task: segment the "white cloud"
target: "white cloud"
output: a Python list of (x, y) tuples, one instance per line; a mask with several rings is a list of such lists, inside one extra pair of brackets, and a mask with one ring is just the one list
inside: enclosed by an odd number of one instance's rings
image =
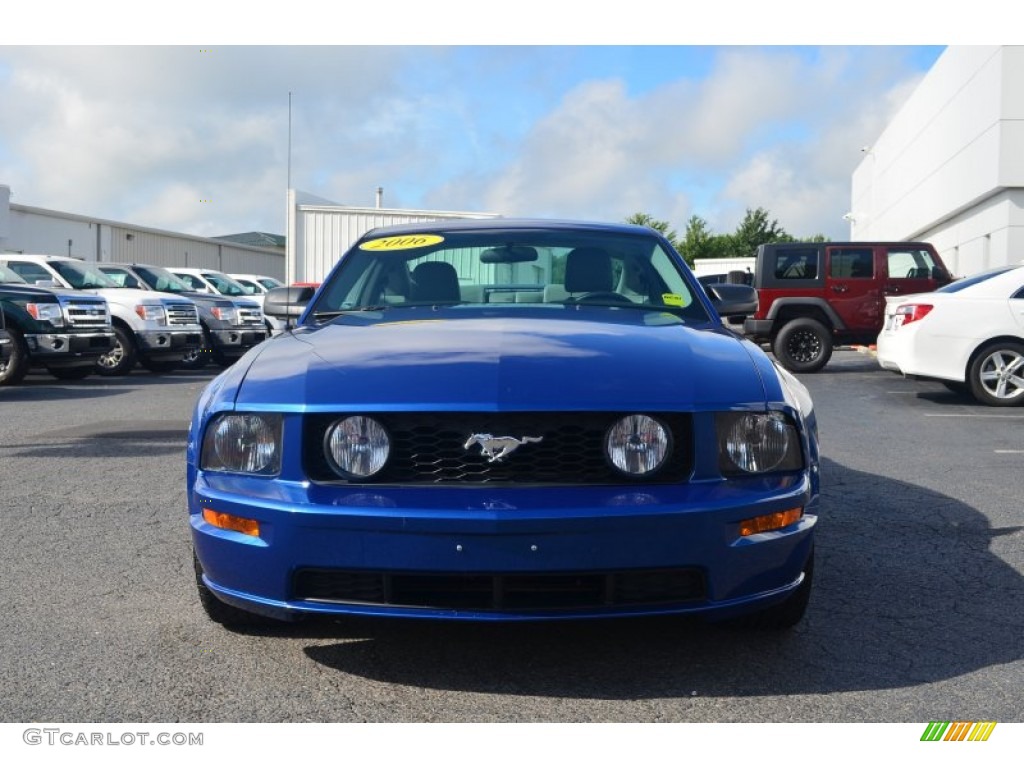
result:
[(385, 186), (387, 206), (620, 220), (638, 210), (669, 221), (680, 231), (691, 214), (702, 215), (720, 232), (734, 229), (745, 208), (764, 207), (794, 234), (846, 234), (839, 217), (849, 204), (849, 181), (863, 145), (872, 142), (920, 74), (904, 61), (905, 53), (886, 48), (846, 49), (735, 48), (712, 51), (701, 74), (660, 72), (643, 86), (609, 66), (598, 75), (572, 71), (578, 52), (571, 48), (221, 47), (0, 47), (0, 183), (11, 185), (16, 202), (206, 235), (253, 229), (283, 231), (283, 205), (288, 159), (288, 92), (292, 92), (292, 184), (313, 194), (353, 205), (371, 205), (376, 187)]

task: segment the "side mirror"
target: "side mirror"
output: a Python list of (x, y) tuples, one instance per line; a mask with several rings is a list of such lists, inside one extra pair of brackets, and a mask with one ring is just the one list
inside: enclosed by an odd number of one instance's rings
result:
[(315, 288), (308, 286), (290, 286), (271, 289), (265, 295), (263, 307), (264, 314), (281, 320), (296, 319), (302, 314), (315, 292)]
[(727, 317), (733, 322), (737, 322), (748, 316), (756, 313), (758, 305), (757, 291), (751, 286), (742, 284), (718, 283), (706, 286), (708, 295), (720, 316)]

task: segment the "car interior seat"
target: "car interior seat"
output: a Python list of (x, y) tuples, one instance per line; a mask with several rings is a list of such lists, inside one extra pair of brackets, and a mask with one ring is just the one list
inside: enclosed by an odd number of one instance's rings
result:
[(423, 262), (415, 267), (412, 273), (412, 289), (411, 296), (414, 301), (441, 302), (461, 302), (461, 296), (457, 272), (451, 264), (444, 262)]

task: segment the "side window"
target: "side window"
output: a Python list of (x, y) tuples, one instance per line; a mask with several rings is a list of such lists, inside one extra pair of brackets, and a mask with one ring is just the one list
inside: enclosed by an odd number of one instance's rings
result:
[(830, 257), (829, 275), (831, 278), (846, 279), (871, 278), (874, 276), (873, 251), (869, 248), (836, 248), (829, 251)]
[(30, 284), (34, 284), (38, 281), (49, 281), (54, 282), (55, 278), (50, 272), (40, 265), (30, 262), (10, 261), (7, 265), (10, 269), (19, 275)]
[(116, 283), (119, 287), (138, 288), (139, 284), (137, 280), (126, 271), (121, 269), (109, 268), (101, 271), (109, 278)]
[(928, 251), (920, 249), (890, 249), (887, 255), (888, 274), (890, 278), (928, 278), (932, 276), (935, 265), (934, 259)]
[(793, 280), (813, 280), (817, 278), (817, 251), (805, 248), (799, 249), (789, 249), (781, 248), (775, 251), (775, 260), (774, 277), (778, 280), (784, 281)]
[(176, 274), (192, 291), (202, 290), (203, 286), (201, 282), (194, 276), (187, 274)]

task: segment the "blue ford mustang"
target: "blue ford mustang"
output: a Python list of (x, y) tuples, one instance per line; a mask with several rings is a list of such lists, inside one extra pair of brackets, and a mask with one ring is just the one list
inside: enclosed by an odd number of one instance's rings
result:
[(371, 231), (345, 253), (320, 288), (279, 288), (267, 295), (266, 312), (299, 317), (296, 328), (257, 346), (208, 385), (194, 409), (187, 458), (188, 500), (200, 600), (211, 619), (237, 625), (318, 614), (477, 620), (535, 620), (689, 613), (782, 629), (802, 619), (810, 592), (819, 490), (819, 458), (813, 406), (805, 388), (755, 346), (729, 331), (718, 316), (750, 311), (757, 296), (746, 286), (730, 286), (742, 295), (708, 297), (667, 241), (650, 229), (632, 226), (496, 219), (419, 224)]

